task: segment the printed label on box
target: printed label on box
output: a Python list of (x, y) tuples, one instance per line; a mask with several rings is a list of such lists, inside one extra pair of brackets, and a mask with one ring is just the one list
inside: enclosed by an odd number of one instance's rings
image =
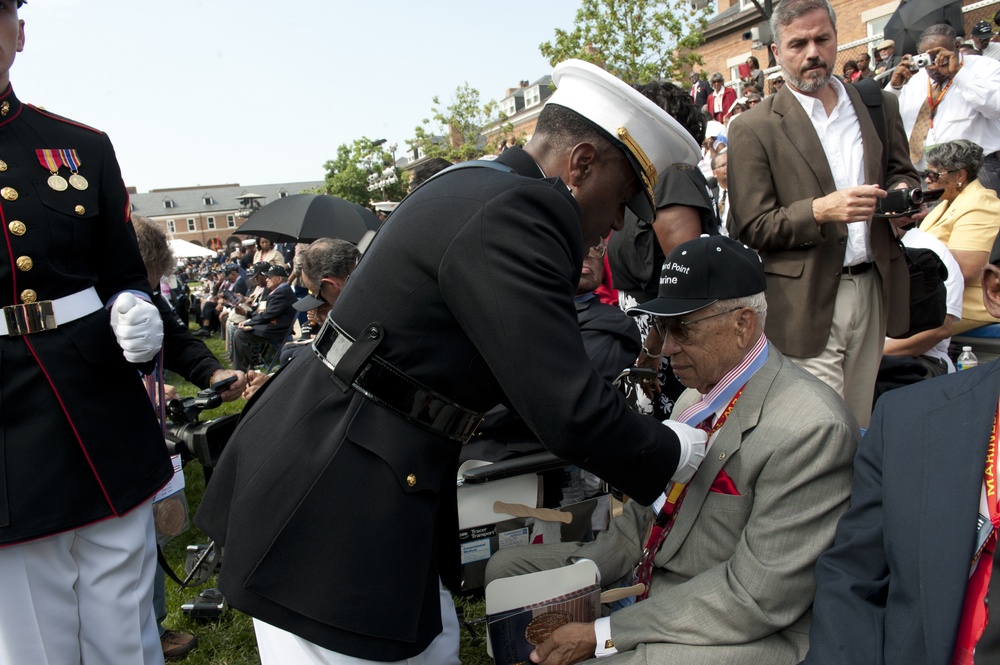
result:
[(502, 549), (509, 547), (520, 546), (529, 544), (529, 530), (526, 526), (521, 528), (502, 532), (498, 535), (499, 541), (498, 549)]
[(464, 565), (475, 562), (490, 559), (491, 553), (490, 539), (482, 539), (461, 544), (461, 563)]

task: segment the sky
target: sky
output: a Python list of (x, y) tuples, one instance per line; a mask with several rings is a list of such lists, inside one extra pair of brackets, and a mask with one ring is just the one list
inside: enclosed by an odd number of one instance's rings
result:
[(19, 10), (25, 25), (25, 47), (12, 66), (9, 78), (19, 99), (107, 132), (114, 144), (126, 184), (142, 192), (157, 188), (238, 183), (243, 185), (322, 180), (324, 162), (335, 157), (337, 147), (364, 136), (397, 144), (397, 157), (403, 154), (416, 126), (431, 115), (434, 95), (447, 105), (464, 82), (479, 90), (483, 102), (499, 98), (522, 79), (533, 81), (552, 72), (537, 45), (554, 38), (555, 28), (570, 29), (581, 0), (507, 0), (502, 3), (444, 0), (404, 1), (396, 0), (189, 0), (180, 3), (151, 0), (31, 0)]

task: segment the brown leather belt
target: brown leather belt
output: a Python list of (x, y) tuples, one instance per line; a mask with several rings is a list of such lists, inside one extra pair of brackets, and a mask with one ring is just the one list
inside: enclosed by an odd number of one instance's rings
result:
[[(355, 376), (352, 387), (370, 400), (397, 413), (415, 425), (465, 444), (472, 437), (483, 419), (484, 414), (467, 409), (414, 379), (376, 355), (370, 355)], [(353, 340), (328, 319), (313, 344), (313, 351), (328, 368), (335, 371), (339, 362), (354, 344)]]
[(855, 276), (863, 274), (869, 271), (874, 265), (872, 262), (869, 262), (843, 267), (843, 274), (846, 275)]

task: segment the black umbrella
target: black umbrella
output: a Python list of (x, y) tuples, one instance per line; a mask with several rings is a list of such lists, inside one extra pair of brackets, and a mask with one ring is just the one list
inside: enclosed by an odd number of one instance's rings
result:
[(336, 238), (357, 244), (368, 231), (377, 231), (381, 222), (372, 211), (357, 204), (335, 196), (318, 194), (297, 194), (278, 199), (264, 206), (253, 214), (237, 231), (242, 234), (263, 236), (278, 242), (310, 242), (319, 238)]
[(964, 30), (961, 1), (949, 0), (903, 0), (885, 25), (883, 32), (884, 38), (895, 41), (895, 53), (899, 55), (913, 55), (918, 53), (917, 44), (920, 34), (931, 25), (942, 23), (950, 24), (959, 35), (964, 35)]

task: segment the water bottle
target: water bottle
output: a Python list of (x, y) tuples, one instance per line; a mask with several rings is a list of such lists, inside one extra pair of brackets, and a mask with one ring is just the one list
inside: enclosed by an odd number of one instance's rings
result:
[(963, 346), (962, 351), (957, 360), (957, 368), (959, 371), (973, 368), (978, 365), (978, 359), (972, 351), (971, 346)]

